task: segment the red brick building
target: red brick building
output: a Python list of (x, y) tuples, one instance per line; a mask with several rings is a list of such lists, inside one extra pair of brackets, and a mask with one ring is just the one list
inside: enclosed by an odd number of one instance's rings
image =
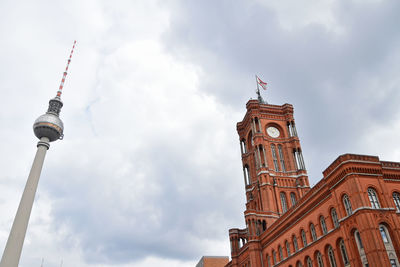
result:
[(385, 266), (399, 266), (400, 252), (400, 163), (383, 161), (376, 156), (347, 154), (339, 156), (323, 173), (324, 178), (312, 188), (310, 187), (293, 116), (293, 106), (289, 104), (279, 105), (262, 104), (257, 100), (251, 100), (246, 104), (247, 111), (243, 121), (237, 124), (237, 130), (240, 138), (245, 185), (246, 203), (245, 217), (246, 229), (229, 229), (231, 248), (231, 260), (226, 267), (263, 267), (280, 266), (299, 267), (358, 266), (362, 267)]
[(224, 256), (203, 256), (197, 264), (196, 267), (223, 267), (229, 262), (229, 258)]

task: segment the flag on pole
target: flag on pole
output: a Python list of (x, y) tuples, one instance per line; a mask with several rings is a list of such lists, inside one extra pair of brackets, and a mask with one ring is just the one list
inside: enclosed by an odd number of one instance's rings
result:
[(264, 90), (266, 90), (267, 84), (267, 83), (262, 81), (258, 76), (256, 76), (257, 80), (256, 78), (257, 82), (257, 84), (261, 86)]

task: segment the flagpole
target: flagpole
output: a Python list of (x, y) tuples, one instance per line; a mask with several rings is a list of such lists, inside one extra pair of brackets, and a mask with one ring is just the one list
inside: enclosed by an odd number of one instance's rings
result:
[(256, 91), (258, 95), (260, 95), (259, 86), (258, 79), (257, 75), (255, 75), (257, 87), (257, 91)]
[(257, 91), (256, 92), (258, 96), (258, 99), (260, 103), (264, 103), (264, 101), (262, 97), (261, 96), (259, 88), (259, 84), (257, 75), (255, 75), (257, 87)]

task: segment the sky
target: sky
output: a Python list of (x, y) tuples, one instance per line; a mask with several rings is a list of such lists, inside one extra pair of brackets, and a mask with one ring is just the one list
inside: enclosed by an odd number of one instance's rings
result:
[(271, 104), (293, 103), (297, 128), (311, 185), (322, 179), (322, 171), (341, 154), (350, 153), (377, 155), (381, 160), (400, 161), (398, 138), (400, 127), (400, 2), (396, 0), (240, 0), (236, 1), (154, 0), (21, 1), (1, 0), (0, 5), (0, 123), (1, 151), (0, 158), (0, 251), (3, 251), (36, 150), (36, 139), (32, 130), (33, 121), (47, 110), (48, 100), (55, 96), (73, 41), (77, 42), (62, 96), (64, 104), (61, 114), (65, 127), (64, 140), (53, 142), (47, 153), (20, 262), (20, 267), (42, 266), (111, 267), (195, 266), (203, 255), (230, 256), (228, 228), (245, 228), (243, 214), (245, 206), (244, 183), (236, 123), (243, 119), (247, 100), (256, 98), (255, 74), (268, 83), (268, 89), (261, 94)]

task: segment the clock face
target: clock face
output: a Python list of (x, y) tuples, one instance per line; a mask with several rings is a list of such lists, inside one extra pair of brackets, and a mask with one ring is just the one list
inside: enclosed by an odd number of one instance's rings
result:
[(278, 129), (275, 127), (271, 126), (267, 128), (267, 132), (269, 136), (275, 138), (279, 137), (280, 133)]

